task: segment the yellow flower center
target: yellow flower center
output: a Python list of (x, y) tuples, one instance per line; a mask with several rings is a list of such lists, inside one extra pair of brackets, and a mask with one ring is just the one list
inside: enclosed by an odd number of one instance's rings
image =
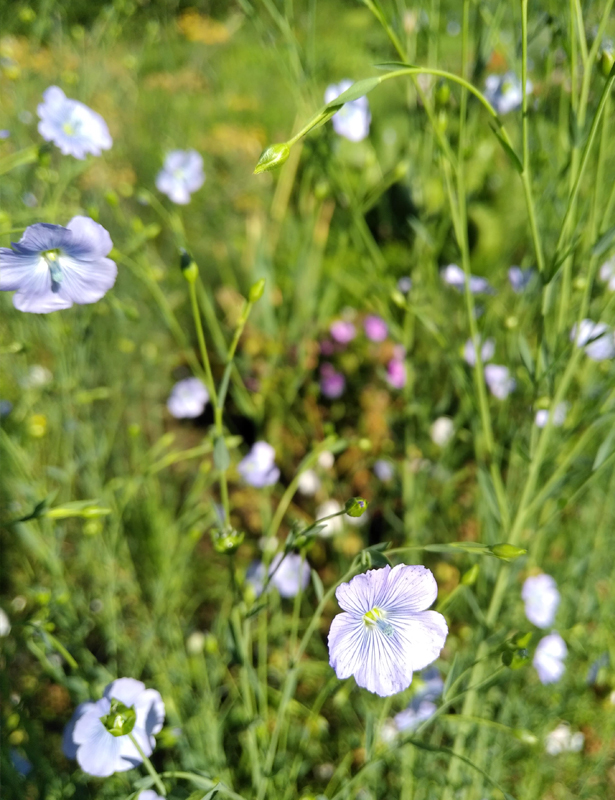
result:
[(386, 621), (386, 617), (383, 611), (375, 607), (365, 613), (363, 618), (367, 627), (376, 626), (384, 635), (389, 636), (393, 635), (394, 629), (390, 623)]

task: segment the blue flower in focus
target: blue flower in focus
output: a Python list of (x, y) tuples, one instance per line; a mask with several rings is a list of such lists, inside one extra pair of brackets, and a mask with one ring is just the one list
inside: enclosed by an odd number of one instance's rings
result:
[(145, 755), (150, 756), (155, 746), (154, 735), (162, 730), (165, 714), (165, 706), (159, 693), (153, 689), (146, 689), (142, 682), (131, 678), (121, 678), (108, 685), (101, 700), (79, 704), (65, 730), (63, 738), (63, 752), (69, 758), (76, 759), (83, 771), (93, 776), (106, 777), (118, 772), (129, 770), (142, 763), (142, 758), (128, 735), (118, 735), (109, 731), (103, 720), (110, 714), (112, 701), (118, 701), (136, 713), (136, 719), (131, 732)]
[(0, 247), (0, 290), (17, 292), (13, 298), (13, 304), (18, 310), (35, 313), (46, 313), (71, 307), (73, 303), (88, 304), (100, 300), (116, 281), (117, 269), (115, 262), (105, 257), (113, 247), (109, 234), (103, 227), (87, 217), (76, 216), (65, 226), (43, 223), (37, 223), (27, 228), (19, 242), (12, 245), (12, 249)]
[(83, 160), (88, 152), (99, 157), (102, 150), (110, 149), (113, 142), (104, 119), (97, 113), (81, 102), (68, 98), (58, 86), (51, 86), (43, 94), (43, 102), (37, 108), (39, 118), (38, 131), (45, 140), (53, 142), (64, 155), (71, 155), (78, 159)]
[(280, 476), (280, 472), (275, 463), (275, 451), (273, 447), (264, 441), (259, 441), (254, 444), (249, 452), (240, 462), (237, 468), (242, 478), (249, 484), (257, 488), (261, 488), (267, 486), (275, 484), (278, 480)]
[(190, 202), (191, 194), (199, 189), (205, 181), (205, 174), (203, 168), (203, 160), (200, 154), (194, 150), (183, 151), (179, 150), (173, 150), (166, 155), (162, 170), (158, 174), (156, 180), (156, 186), (158, 190), (169, 197), (174, 203), (184, 205)]
[[(359, 142), (368, 137), (371, 120), (368, 101), (366, 95), (347, 103), (332, 117), (332, 123), (336, 133), (353, 142)], [(325, 92), (325, 103), (330, 103), (353, 85), (352, 81), (345, 79), (338, 84), (330, 85)]]
[(446, 621), (440, 613), (427, 610), (437, 597), (437, 584), (431, 571), (422, 566), (400, 564), (392, 568), (388, 566), (355, 576), (349, 583), (343, 583), (336, 589), (336, 597), (344, 612), (334, 617), (328, 638), (330, 663), (340, 680), (354, 675), (357, 684), (381, 696), (388, 696), (405, 690), (412, 682), (413, 672), (424, 668), (437, 658), (445, 642), (448, 632)]

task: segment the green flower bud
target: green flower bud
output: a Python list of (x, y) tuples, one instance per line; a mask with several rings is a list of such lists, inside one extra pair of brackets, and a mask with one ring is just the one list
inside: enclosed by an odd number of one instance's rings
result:
[(359, 497), (355, 497), (346, 501), (344, 509), (346, 514), (352, 517), (360, 518), (367, 509), (368, 505), (367, 501), (363, 498)]
[(488, 548), (493, 555), (502, 560), (508, 561), (513, 560), (527, 553), (527, 549), (520, 548), (507, 543), (500, 543)]
[(447, 82), (442, 81), (438, 83), (435, 94), (436, 100), (439, 105), (446, 105), (450, 98), (450, 88)]
[(180, 267), (185, 278), (190, 283), (195, 283), (199, 273), (196, 263), (188, 252), (182, 249), (180, 260)]
[(230, 555), (234, 554), (240, 546), (244, 540), (245, 534), (230, 527), (223, 529), (214, 529), (211, 534), (214, 548), (218, 553)]
[(599, 61), (600, 69), (604, 77), (608, 78), (615, 63), (615, 56), (613, 48), (607, 46), (602, 49), (599, 56)]
[(263, 152), (254, 170), (254, 174), (258, 174), (275, 169), (285, 163), (289, 156), (290, 152), (290, 146), (286, 143), (279, 143), (270, 146)]
[(113, 736), (117, 737), (127, 735), (132, 732), (136, 721), (136, 713), (133, 707), (128, 707), (119, 701), (112, 698), (109, 712), (106, 716), (99, 718), (105, 727)]
[(480, 566), (476, 563), (467, 571), (463, 575), (461, 579), (462, 585), (469, 586), (473, 586), (477, 580), (480, 570)]
[(249, 299), (250, 303), (256, 303), (263, 295), (266, 282), (264, 277), (256, 282), (252, 285), (249, 291)]

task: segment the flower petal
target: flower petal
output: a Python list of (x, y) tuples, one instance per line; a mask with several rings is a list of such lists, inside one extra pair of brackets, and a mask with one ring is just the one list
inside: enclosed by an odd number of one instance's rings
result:
[(445, 643), (449, 631), (444, 617), (436, 611), (425, 611), (411, 616), (389, 613), (388, 620), (395, 628), (395, 638), (399, 640), (404, 651), (405, 657), (409, 662), (413, 671), (422, 669), (437, 659)]
[(84, 261), (63, 254), (57, 259), (62, 272), (62, 280), (58, 294), (65, 299), (80, 304), (87, 304), (96, 302), (101, 299), (108, 290), (114, 285), (117, 275), (117, 266), (113, 260), (106, 258), (100, 258), (95, 261), (89, 260)]
[(368, 646), (368, 632), (362, 618), (349, 613), (341, 613), (334, 618), (331, 624), (328, 639), (328, 643), (330, 658), (329, 663), (335, 671), (338, 678), (342, 680), (347, 678), (356, 673), (367, 656)]
[(64, 729), (62, 743), (62, 751), (67, 758), (76, 759), (77, 750), (79, 745), (74, 740), (74, 731), (75, 725), (78, 719), (85, 714), (94, 703), (90, 702), (84, 702), (78, 706)]
[(101, 259), (109, 253), (113, 246), (110, 236), (104, 227), (88, 217), (76, 216), (67, 224), (67, 229), (71, 231), (72, 237), (69, 245), (65, 249), (68, 254), (81, 261), (91, 261)]
[(376, 598), (386, 585), (391, 569), (388, 565), (380, 569), (369, 570), (365, 573), (354, 577), (350, 582), (341, 584), (336, 590), (336, 597), (340, 606), (346, 611), (362, 615), (366, 613), (376, 606)]
[(107, 686), (104, 691), (104, 697), (109, 699), (115, 699), (128, 706), (133, 706), (137, 701), (141, 694), (145, 692), (146, 688), (144, 683), (138, 680), (131, 678), (121, 678), (114, 681)]
[(72, 237), (67, 228), (59, 225), (46, 223), (36, 223), (26, 228), (20, 240), (17, 244), (13, 244), (14, 249), (20, 254), (31, 253), (39, 253), (47, 250), (64, 249), (70, 242)]
[[(147, 689), (140, 693), (133, 703), (137, 717), (135, 727), (143, 730), (148, 737), (150, 737), (160, 732), (164, 723), (165, 715), (165, 705), (159, 692), (153, 689)], [(152, 741), (152, 747), (155, 745)]]
[(409, 565), (399, 564), (390, 571), (386, 584), (382, 586), (375, 599), (375, 606), (384, 609), (388, 612), (394, 611), (415, 612), (422, 611), (430, 607), (437, 597), (437, 583), (430, 570), (420, 565)]
[(17, 292), (13, 297), (13, 304), (15, 308), (23, 312), (36, 313), (50, 313), (59, 310), (70, 308), (73, 305), (72, 300), (50, 290), (41, 294), (33, 294), (22, 292)]
[(0, 248), (0, 291), (22, 291), (35, 294), (41, 294), (51, 290), (51, 276), (47, 262), (37, 253), (29, 253), (22, 254), (7, 248)]
[(368, 629), (368, 637), (365, 649), (365, 656), (360, 667), (355, 673), (355, 679), (358, 685), (381, 696), (389, 696), (405, 690), (411, 684), (413, 670), (411, 661), (405, 656), (403, 645), (398, 636), (396, 630), (394, 635), (390, 636), (383, 633), (376, 628)]

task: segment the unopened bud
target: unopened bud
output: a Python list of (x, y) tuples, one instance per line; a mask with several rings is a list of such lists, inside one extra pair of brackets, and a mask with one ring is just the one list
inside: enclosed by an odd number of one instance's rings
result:
[(290, 146), (286, 143), (279, 143), (270, 146), (263, 152), (254, 170), (254, 174), (258, 174), (275, 169), (285, 163), (289, 156), (290, 152)]
[(469, 586), (473, 586), (477, 579), (480, 571), (479, 564), (474, 564), (469, 570), (464, 573), (461, 579), (462, 585)]
[(450, 88), (447, 82), (440, 82), (437, 87), (435, 95), (437, 103), (440, 105), (446, 105), (450, 98)]
[(230, 527), (223, 529), (214, 529), (211, 534), (214, 548), (218, 553), (230, 555), (234, 554), (240, 546), (244, 540), (245, 534)]
[(361, 517), (367, 509), (368, 505), (367, 501), (363, 498), (359, 497), (355, 497), (346, 501), (344, 509), (346, 514), (352, 517)]
[(263, 295), (266, 282), (264, 278), (262, 278), (254, 283), (251, 287), (249, 291), (249, 303), (256, 303)]
[(100, 719), (104, 726), (113, 736), (118, 737), (126, 735), (132, 732), (136, 721), (136, 713), (133, 707), (128, 707), (118, 700), (112, 698), (109, 713)]
[(183, 250), (180, 259), (180, 267), (185, 278), (190, 283), (194, 283), (198, 276), (198, 268), (195, 261), (187, 251)]
[(517, 547), (507, 543), (502, 543), (489, 547), (490, 552), (499, 559), (508, 561), (513, 560), (527, 553), (526, 549)]
[(602, 48), (599, 58), (600, 69), (604, 77), (608, 78), (615, 63), (615, 54), (613, 48), (608, 46)]

